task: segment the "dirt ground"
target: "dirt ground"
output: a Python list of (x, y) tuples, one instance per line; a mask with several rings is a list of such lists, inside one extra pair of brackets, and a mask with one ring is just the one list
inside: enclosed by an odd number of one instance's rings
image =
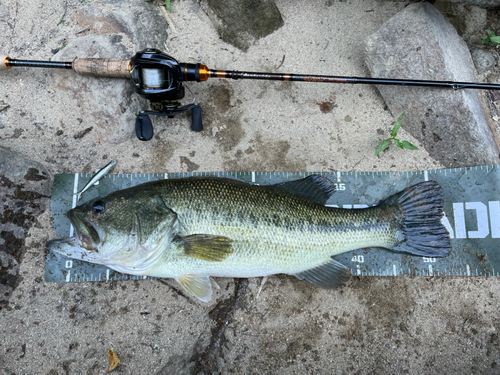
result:
[[(0, 372), (7, 374), (104, 374), (109, 366), (108, 351), (112, 347), (123, 363), (115, 372), (128, 374), (221, 373), (481, 373), (500, 373), (499, 316), (500, 295), (498, 278), (433, 278), (417, 277), (355, 278), (340, 290), (325, 291), (289, 276), (271, 276), (256, 299), (261, 279), (237, 280), (217, 279), (219, 286), (209, 304), (185, 298), (168, 285), (153, 280), (85, 283), (45, 283), (44, 278), (45, 241), (55, 237), (48, 210), (39, 217), (29, 231), (20, 273), (21, 279), (7, 306), (0, 311)], [(194, 97), (203, 109), (205, 129), (201, 134), (189, 131), (189, 116), (154, 120), (156, 135), (150, 142), (140, 142), (133, 136), (121, 144), (110, 143), (110, 129), (88, 122), (96, 106), (89, 94), (77, 95), (78, 87), (69, 91), (53, 85), (63, 72), (20, 68), (0, 73), (0, 100), (10, 105), (0, 113), (0, 144), (44, 165), (53, 174), (68, 172), (91, 172), (107, 163), (106, 159), (118, 159), (114, 173), (203, 171), (409, 171), (442, 168), (411, 135), (400, 129), (399, 136), (421, 148), (418, 152), (392, 148), (376, 157), (374, 151), (395, 120), (374, 86), (219, 80), (189, 84), (184, 105)], [(203, 62), (208, 68), (358, 76), (369, 75), (364, 62), (364, 38), (404, 7), (407, 2), (369, 0), (361, 1), (276, 2), (285, 25), (244, 52), (221, 41), (203, 3), (173, 0), (171, 18), (178, 32), (170, 31), (164, 47), (181, 62)], [(15, 58), (48, 60), (54, 55), (52, 51), (80, 36), (76, 14), (89, 5), (111, 10), (121, 5), (119, 1), (89, 0), (49, 0), (41, 2), (2, 1), (0, 5), (0, 53)], [(152, 12), (161, 12), (154, 4), (143, 3)], [(90, 127), (94, 128), (82, 137), (74, 137)]]

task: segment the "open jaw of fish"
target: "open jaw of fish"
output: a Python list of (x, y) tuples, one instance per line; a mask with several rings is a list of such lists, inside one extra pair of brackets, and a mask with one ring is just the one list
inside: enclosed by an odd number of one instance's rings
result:
[(70, 210), (67, 215), (75, 229), (76, 237), (50, 241), (47, 246), (57, 253), (73, 258), (103, 265), (126, 274), (174, 278), (192, 295), (207, 303), (211, 299), (212, 291), (210, 277), (256, 277), (282, 273), (293, 275), (322, 288), (331, 289), (343, 284), (350, 276), (350, 270), (331, 257), (335, 255), (360, 248), (379, 247), (414, 255), (432, 257), (445, 257), (451, 252), (449, 234), (441, 222), (443, 215), (443, 199), (441, 187), (434, 181), (424, 182), (410, 187), (380, 202), (378, 206), (362, 209), (350, 210), (324, 206), (334, 191), (334, 187), (325, 177), (311, 176), (304, 179), (271, 186), (249, 185), (235, 180), (216, 178), (199, 178), (173, 179), (151, 182), (113, 193)]
[(73, 210), (70, 210), (67, 214), (68, 217), (75, 230), (76, 235), (73, 237), (49, 241), (48, 245), (51, 250), (55, 252), (60, 253), (71, 258), (78, 259), (94, 263), (99, 263), (99, 256), (97, 247), (101, 240), (99, 234), (89, 222), (78, 220), (75, 215)]

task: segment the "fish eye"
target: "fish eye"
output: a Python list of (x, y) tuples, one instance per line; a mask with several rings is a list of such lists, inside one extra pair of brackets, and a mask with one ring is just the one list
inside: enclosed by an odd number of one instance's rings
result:
[(100, 213), (104, 212), (105, 208), (105, 204), (101, 201), (97, 201), (92, 203), (92, 209), (93, 213), (99, 214)]

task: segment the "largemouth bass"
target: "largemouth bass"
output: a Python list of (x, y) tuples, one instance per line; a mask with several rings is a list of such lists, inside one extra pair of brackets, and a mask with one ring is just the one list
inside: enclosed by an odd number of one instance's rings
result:
[(341, 285), (350, 275), (350, 270), (331, 258), (336, 254), (367, 247), (382, 247), (398, 252), (430, 257), (446, 257), (451, 251), (449, 233), (441, 222), (443, 215), (443, 199), (441, 187), (434, 181), (423, 182), (408, 188), (369, 208), (351, 210), (324, 206), (335, 188), (326, 178), (313, 175), (301, 180), (270, 186), (249, 185), (236, 180), (217, 178), (200, 178), (170, 179), (146, 183), (96, 199), (70, 210), (67, 214), (77, 234), (71, 238), (49, 241), (48, 248), (69, 257), (107, 266), (122, 273), (175, 279), (192, 295), (206, 302), (211, 299), (212, 291), (210, 277), (258, 277), (281, 273), (293, 275), (322, 288), (330, 289)]

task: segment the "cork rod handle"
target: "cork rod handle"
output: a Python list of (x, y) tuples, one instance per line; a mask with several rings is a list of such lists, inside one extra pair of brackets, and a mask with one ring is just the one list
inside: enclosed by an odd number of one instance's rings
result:
[(107, 59), (95, 58), (81, 58), (73, 61), (72, 66), (74, 71), (80, 74), (104, 77), (126, 78), (130, 78), (130, 60)]
[(5, 56), (0, 56), (0, 71), (9, 69), (9, 66), (7, 64), (9, 57)]

